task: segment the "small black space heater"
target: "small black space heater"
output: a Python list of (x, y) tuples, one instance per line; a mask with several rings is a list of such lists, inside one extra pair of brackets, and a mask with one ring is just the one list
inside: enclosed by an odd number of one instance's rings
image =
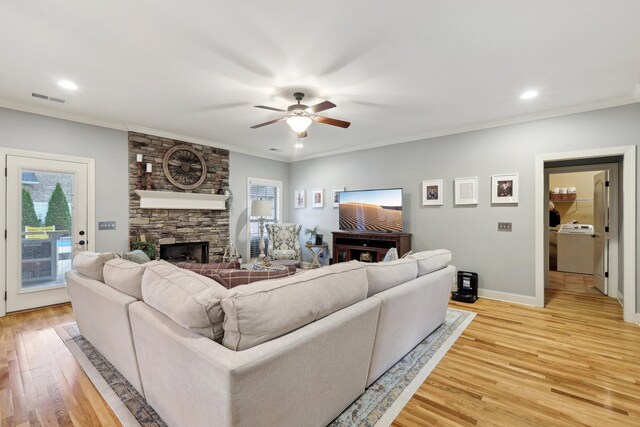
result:
[(473, 272), (458, 271), (457, 276), (457, 291), (452, 292), (452, 300), (469, 303), (474, 303), (478, 298), (478, 274)]

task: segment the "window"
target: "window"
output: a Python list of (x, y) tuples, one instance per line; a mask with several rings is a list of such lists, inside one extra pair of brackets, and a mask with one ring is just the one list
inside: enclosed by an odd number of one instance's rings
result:
[[(259, 227), (259, 217), (251, 217), (251, 208), (253, 200), (266, 200), (272, 202), (272, 215), (264, 218), (265, 225), (271, 223), (281, 223), (281, 204), (282, 182), (270, 180), (254, 178), (248, 178), (248, 202), (247, 200), (248, 231), (249, 251), (248, 258), (255, 258), (259, 256), (259, 238), (260, 234)], [(265, 242), (265, 255), (268, 245), (268, 234), (265, 226), (264, 234)]]

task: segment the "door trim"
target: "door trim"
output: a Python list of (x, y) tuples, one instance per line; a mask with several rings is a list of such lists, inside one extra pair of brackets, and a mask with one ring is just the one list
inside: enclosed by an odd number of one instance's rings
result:
[[(620, 266), (619, 243), (620, 239), (619, 228), (619, 190), (620, 186), (619, 163), (604, 163), (596, 164), (545, 168), (545, 195), (549, 192), (548, 176), (555, 174), (585, 172), (592, 172), (598, 170), (608, 171), (610, 184), (609, 195), (610, 210), (609, 215), (609, 249), (608, 251), (609, 271), (608, 285), (615, 283), (615, 286), (608, 286), (608, 290), (607, 296), (613, 298), (617, 298), (619, 293), (618, 289), (620, 277)], [(548, 283), (548, 266), (545, 262), (545, 283)], [(548, 260), (548, 252), (545, 252), (545, 260)], [(548, 248), (548, 242), (546, 242), (546, 248)]]
[(568, 160), (579, 160), (617, 156), (623, 156), (622, 186), (621, 191), (623, 201), (622, 220), (619, 226), (624, 232), (625, 237), (622, 247), (624, 304), (623, 309), (623, 317), (625, 322), (634, 322), (636, 315), (636, 186), (636, 146), (623, 146), (570, 152), (536, 155), (535, 162), (535, 262), (534, 266), (535, 276), (535, 288), (536, 306), (544, 308), (544, 290), (546, 261), (545, 256), (545, 244), (548, 244), (548, 234), (544, 226), (548, 210), (545, 194), (545, 162)]
[[(64, 155), (60, 154), (48, 153), (0, 147), (0, 234), (4, 234), (7, 226), (6, 209), (6, 177), (4, 172), (7, 167), (7, 156), (27, 157), (48, 160), (54, 160), (86, 164), (87, 168), (87, 234), (92, 237), (87, 244), (87, 250), (95, 252), (96, 223), (95, 219), (96, 217), (95, 204), (96, 196), (95, 192), (96, 188), (95, 183), (95, 159), (90, 158)], [(6, 316), (6, 302), (4, 299), (4, 295), (7, 290), (7, 271), (6, 260), (7, 240), (3, 238), (3, 244), (0, 245), (0, 271), (4, 272), (0, 276), (0, 317)]]

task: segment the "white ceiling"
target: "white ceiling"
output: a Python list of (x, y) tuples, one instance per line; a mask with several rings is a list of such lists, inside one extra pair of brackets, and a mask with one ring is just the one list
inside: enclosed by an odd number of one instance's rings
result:
[[(640, 77), (640, 0), (567, 0), (399, 1), (180, 1), (69, 1), (2, 0), (0, 21), (0, 105), (124, 129), (152, 129), (157, 133), (181, 135), (238, 151), (285, 160), (295, 160), (540, 117), (634, 102), (633, 90)], [(279, 117), (278, 113), (251, 107), (260, 104), (283, 108), (292, 103), (291, 93), (299, 89), (313, 94), (307, 105), (327, 99), (339, 106), (320, 114), (352, 122), (349, 130), (313, 123), (302, 149), (294, 149), (295, 135), (283, 122), (255, 130), (249, 126)], [(31, 97), (32, 91), (68, 100), (64, 105)], [(72, 93), (55, 84), (63, 78), (76, 82), (80, 89)], [(540, 91), (539, 98), (523, 102), (518, 95), (529, 88)]]

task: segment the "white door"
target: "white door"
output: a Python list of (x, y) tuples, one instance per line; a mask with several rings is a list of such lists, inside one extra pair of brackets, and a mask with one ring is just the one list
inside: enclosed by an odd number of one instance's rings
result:
[(594, 241), (594, 277), (595, 287), (606, 296), (608, 291), (608, 280), (605, 274), (608, 268), (608, 208), (609, 202), (607, 182), (607, 172), (603, 171), (594, 176)]
[(74, 255), (87, 247), (87, 198), (87, 164), (75, 162), (7, 155), (7, 209), (6, 216), (7, 239), (6, 264), (7, 302), (6, 307), (8, 312), (40, 307), (69, 301), (66, 286), (65, 273), (70, 270)]

